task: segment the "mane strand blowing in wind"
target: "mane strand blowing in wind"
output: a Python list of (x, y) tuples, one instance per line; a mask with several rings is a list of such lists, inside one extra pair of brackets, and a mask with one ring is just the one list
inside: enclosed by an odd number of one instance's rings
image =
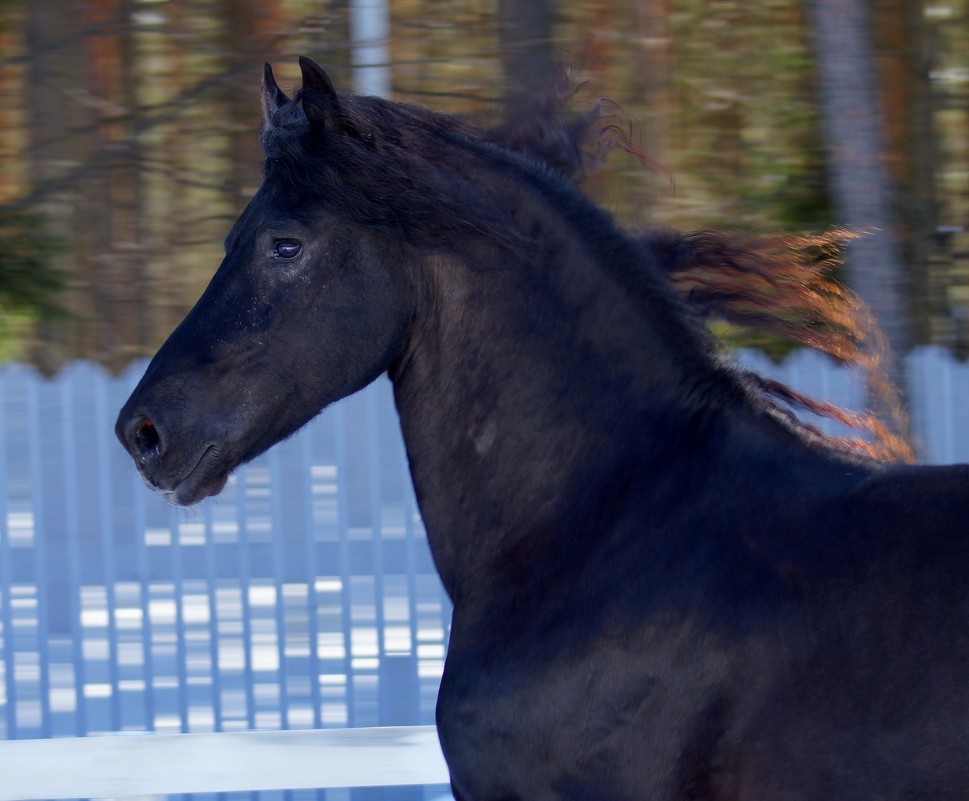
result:
[[(832, 277), (842, 264), (843, 245), (861, 236), (841, 227), (821, 232), (760, 236), (746, 233), (702, 230), (685, 233), (667, 229), (647, 229), (630, 232), (665, 269), (667, 276), (693, 313), (706, 320), (720, 319), (736, 327), (769, 334), (800, 347), (819, 351), (849, 369), (861, 384), (873, 410), (855, 412), (807, 396), (774, 379), (740, 368), (749, 387), (798, 427), (842, 449), (878, 460), (911, 462), (915, 458), (909, 438), (909, 420), (884, 366), (891, 357), (885, 338), (865, 305), (851, 290)], [(635, 125), (615, 103), (600, 99), (590, 110), (578, 111), (571, 107), (582, 87), (571, 86), (563, 69), (549, 84), (545, 92), (527, 100), (519, 98), (503, 123), (485, 134), (502, 145), (522, 152), (579, 181), (600, 166), (611, 149), (628, 152), (647, 169), (656, 170), (658, 165), (631, 142)], [(798, 412), (834, 420), (858, 436), (830, 437), (799, 417)]]

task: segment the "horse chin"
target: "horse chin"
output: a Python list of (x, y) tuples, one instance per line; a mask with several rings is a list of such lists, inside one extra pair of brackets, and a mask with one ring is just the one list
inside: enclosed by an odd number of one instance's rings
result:
[(185, 507), (193, 505), (209, 497), (219, 494), (224, 488), (232, 469), (219, 456), (218, 449), (213, 445), (208, 445), (189, 472), (170, 487), (161, 487), (153, 483), (146, 477), (146, 482), (153, 489), (160, 492), (167, 501), (176, 506)]
[(228, 472), (208, 477), (203, 481), (185, 479), (173, 489), (164, 493), (165, 500), (176, 506), (183, 507), (191, 506), (209, 497), (217, 495), (223, 490), (227, 482), (229, 474)]

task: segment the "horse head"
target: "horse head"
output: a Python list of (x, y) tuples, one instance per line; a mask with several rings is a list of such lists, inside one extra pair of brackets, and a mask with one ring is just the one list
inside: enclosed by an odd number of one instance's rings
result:
[(267, 64), (262, 92), (262, 139), (266, 155), (265, 180), (226, 238), (224, 259), (201, 298), (160, 349), (118, 417), (116, 432), (147, 483), (174, 503), (186, 506), (221, 491), (232, 469), (299, 429), (327, 404), (357, 390), (385, 371), (400, 351), (410, 315), (406, 274), (391, 268), (395, 261), (394, 245), (377, 236), (368, 236), (328, 211), (322, 198), (327, 186), (309, 186), (299, 173), (304, 160), (327, 161), (327, 145), (353, 133), (342, 116), (341, 104), (327, 75), (313, 62), (301, 58), (303, 84), (292, 100), (280, 90)]

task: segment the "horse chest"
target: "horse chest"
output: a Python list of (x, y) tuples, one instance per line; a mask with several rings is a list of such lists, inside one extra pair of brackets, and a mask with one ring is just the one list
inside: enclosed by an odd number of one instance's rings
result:
[(716, 728), (728, 725), (718, 718), (725, 714), (722, 700), (735, 673), (736, 655), (713, 643), (690, 622), (649, 626), (617, 637), (617, 631), (577, 632), (574, 640), (554, 630), (529, 642), (513, 638), (502, 639), (496, 630), (463, 631), (458, 613), (438, 704), (438, 727), (458, 799), (518, 798), (539, 799), (605, 798), (632, 799), (671, 797), (685, 781), (683, 755), (696, 737), (708, 738), (709, 716), (717, 717)]

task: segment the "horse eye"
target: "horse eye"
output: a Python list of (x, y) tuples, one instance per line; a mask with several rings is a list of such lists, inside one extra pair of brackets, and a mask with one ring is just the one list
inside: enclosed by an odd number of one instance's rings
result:
[(273, 252), (273, 256), (283, 259), (292, 259), (297, 257), (302, 251), (302, 244), (295, 240), (280, 240), (275, 243)]

